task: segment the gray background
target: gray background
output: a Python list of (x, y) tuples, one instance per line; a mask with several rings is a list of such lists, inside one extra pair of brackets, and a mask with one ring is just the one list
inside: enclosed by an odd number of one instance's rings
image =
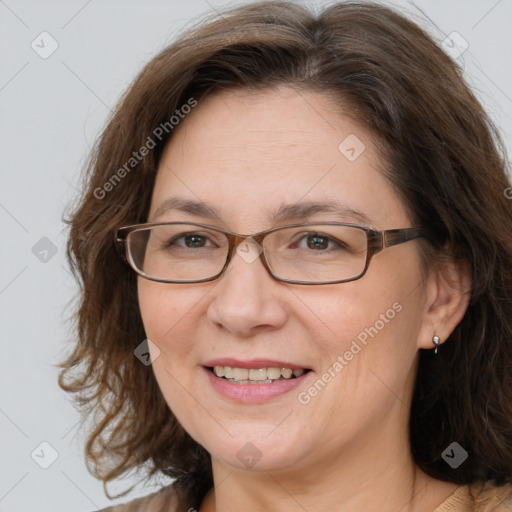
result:
[[(80, 169), (111, 108), (139, 69), (181, 30), (199, 16), (223, 7), (245, 3), (216, 0), (163, 1), (101, 0), (44, 1), (0, 0), (0, 152), (1, 156), (0, 225), (2, 242), (0, 284), (1, 336), (0, 403), (0, 512), (38, 511), (43, 512), (87, 512), (149, 493), (156, 487), (140, 486), (132, 493), (112, 502), (105, 497), (101, 483), (88, 474), (83, 458), (84, 435), (77, 431), (78, 415), (57, 384), (56, 361), (61, 360), (73, 336), (67, 318), (71, 311), (69, 305), (76, 289), (64, 256), (66, 230), (62, 220), (64, 210), (79, 188)], [(468, 49), (457, 58), (481, 101), (501, 129), (510, 154), (512, 127), (511, 0), (446, 1), (442, 0), (393, 1), (407, 11), (440, 41), (455, 30), (468, 42)], [(123, 490), (137, 480), (130, 478), (110, 487), (112, 493)], [(38, 36), (46, 30), (59, 46), (49, 57), (52, 41), (48, 36)], [(52, 447), (59, 456), (46, 470), (39, 466), (52, 462)], [(307, 2), (319, 7), (327, 2)], [(34, 40), (38, 53), (30, 47)]]

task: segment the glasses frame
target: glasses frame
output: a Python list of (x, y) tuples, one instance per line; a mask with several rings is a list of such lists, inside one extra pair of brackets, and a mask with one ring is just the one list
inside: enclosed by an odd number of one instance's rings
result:
[[(311, 285), (336, 284), (358, 280), (366, 274), (371, 260), (374, 255), (389, 247), (395, 246), (415, 239), (427, 237), (427, 229), (419, 227), (400, 228), (378, 231), (367, 226), (351, 223), (327, 221), (299, 223), (280, 226), (249, 235), (243, 235), (217, 227), (201, 223), (173, 221), (174, 222), (159, 222), (138, 224), (121, 227), (114, 232), (114, 239), (116, 247), (119, 254), (137, 274), (146, 279), (157, 282), (182, 284), (207, 282), (215, 280), (221, 276), (229, 264), (238, 245), (246, 239), (251, 238), (262, 247), (259, 257), (268, 273), (278, 281), (293, 284)], [(360, 229), (366, 233), (367, 241), (367, 254), (364, 269), (357, 276), (340, 280), (312, 282), (281, 278), (273, 272), (267, 259), (262, 241), (268, 234), (288, 228), (297, 227), (315, 226), (318, 225), (332, 225), (353, 227)], [(173, 280), (150, 277), (136, 267), (127, 242), (129, 234), (133, 232), (163, 225), (174, 225), (176, 224), (188, 225), (216, 231), (224, 234), (228, 239), (228, 252), (225, 264), (217, 274), (209, 278), (194, 280)]]

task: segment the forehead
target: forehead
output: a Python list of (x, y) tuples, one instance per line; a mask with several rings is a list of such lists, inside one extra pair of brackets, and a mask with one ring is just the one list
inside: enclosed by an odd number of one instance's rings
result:
[(384, 163), (377, 153), (369, 133), (326, 94), (281, 87), (263, 91), (229, 90), (215, 93), (200, 101), (195, 109), (181, 122), (164, 151), (158, 170), (150, 213), (152, 218), (169, 196), (177, 196), (214, 205), (231, 228), (261, 230), (271, 227), (268, 223), (269, 212), (284, 204), (306, 201), (339, 201), (348, 209), (362, 211), (379, 226), (377, 220), (384, 210), (389, 210), (390, 220), (404, 221), (401, 205), (380, 170)]

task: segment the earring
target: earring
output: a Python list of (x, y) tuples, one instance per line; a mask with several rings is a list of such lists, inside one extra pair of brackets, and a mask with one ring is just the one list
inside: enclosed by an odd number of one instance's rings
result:
[(440, 337), (436, 335), (434, 335), (432, 339), (433, 342), (435, 346), (435, 350), (434, 353), (437, 354), (439, 345), (440, 345)]

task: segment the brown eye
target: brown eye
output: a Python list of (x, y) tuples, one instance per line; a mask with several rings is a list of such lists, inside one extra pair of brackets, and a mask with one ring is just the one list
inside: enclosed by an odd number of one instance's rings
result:
[(195, 235), (188, 235), (184, 237), (186, 246), (189, 247), (203, 247), (205, 243), (205, 238), (199, 235), (193, 234)]
[(310, 249), (325, 249), (328, 247), (329, 243), (329, 238), (325, 236), (317, 234), (313, 235), (311, 235), (307, 237), (307, 244)]
[(198, 233), (184, 233), (174, 237), (166, 244), (169, 246), (174, 246), (192, 248), (197, 248), (208, 247), (213, 245), (208, 237)]

